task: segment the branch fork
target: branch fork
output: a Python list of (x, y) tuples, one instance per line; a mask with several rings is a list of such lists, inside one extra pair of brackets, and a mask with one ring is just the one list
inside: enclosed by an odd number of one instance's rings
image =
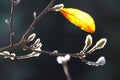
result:
[[(18, 43), (14, 44), (14, 39), (13, 22), (14, 12), (15, 6), (19, 4), (22, 1), (20, 0), (11, 0), (11, 11), (10, 18), (8, 21), (6, 18), (5, 23), (9, 25), (10, 35), (10, 45), (2, 48), (0, 50), (0, 56), (3, 56), (3, 58), (8, 58), (12, 60), (17, 59), (25, 59), (34, 57), (38, 57), (42, 54), (53, 56), (57, 56), (57, 61), (58, 63), (63, 65), (63, 69), (66, 76), (67, 80), (71, 80), (70, 74), (69, 74), (68, 70), (67, 63), (70, 59), (71, 57), (76, 58), (78, 58), (83, 62), (88, 65), (97, 66), (103, 66), (106, 62), (105, 58), (106, 57), (102, 56), (95, 62), (86, 60), (86, 57), (90, 54), (91, 54), (95, 51), (99, 49), (100, 49), (104, 48), (105, 44), (106, 46), (107, 40), (106, 38), (103, 38), (96, 42), (96, 44), (91, 48), (90, 48), (93, 42), (92, 37), (90, 34), (86, 36), (85, 43), (84, 47), (83, 48), (80, 52), (74, 53), (61, 53), (56, 50), (52, 51), (48, 51), (44, 50), (41, 49), (42, 45), (41, 41), (40, 43), (40, 38), (38, 38), (34, 41), (35, 37), (36, 37), (36, 33), (32, 33), (31, 35), (31, 33), (36, 24), (47, 12), (52, 11), (58, 11), (64, 7), (64, 4), (60, 4), (53, 6), (53, 4), (54, 4), (56, 0), (51, 0), (47, 7), (40, 13), (39, 12), (38, 16), (36, 12), (33, 13), (33, 17), (34, 17), (33, 21), (30, 26), (24, 34), (21, 39)], [(20, 49), (24, 51), (28, 51), (29, 53), (26, 55), (15, 55), (17, 54), (10, 51), (14, 50), (18, 50), (16, 49)], [(35, 42), (32, 44), (28, 45), (28, 44), (33, 41)]]

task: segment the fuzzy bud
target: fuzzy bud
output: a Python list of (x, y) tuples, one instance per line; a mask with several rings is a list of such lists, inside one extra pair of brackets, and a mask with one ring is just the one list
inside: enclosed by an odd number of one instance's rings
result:
[(37, 14), (35, 11), (33, 14), (34, 18), (36, 18)]
[(61, 10), (64, 6), (64, 4), (59, 4), (55, 5), (55, 6), (51, 8), (51, 10), (56, 11), (60, 11), (60, 8)]
[(28, 37), (27, 42), (33, 41), (36, 36), (36, 34), (34, 33), (32, 34)]
[(14, 53), (9, 54), (11, 55), (10, 58), (12, 60), (14, 60), (16, 56), (16, 54)]
[(68, 54), (64, 56), (58, 56), (57, 58), (57, 62), (60, 64), (64, 63), (70, 60), (70, 55)]
[(99, 58), (96, 62), (88, 61), (87, 60), (86, 64), (94, 66), (101, 66), (105, 65), (106, 62), (105, 57), (104, 58), (103, 56)]
[(106, 44), (107, 43), (107, 39), (105, 38), (103, 38), (99, 40), (92, 49), (91, 49), (87, 52), (90, 53), (90, 54), (96, 50), (98, 49), (102, 49)]

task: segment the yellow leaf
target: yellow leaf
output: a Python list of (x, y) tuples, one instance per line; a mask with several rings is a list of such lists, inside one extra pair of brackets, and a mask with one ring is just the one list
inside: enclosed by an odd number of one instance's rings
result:
[(61, 9), (60, 10), (60, 11), (65, 17), (66, 18), (72, 23), (77, 26), (81, 28), (83, 30), (90, 33), (94, 33), (95, 31), (95, 23), (93, 19), (89, 14), (78, 9), (70, 8), (63, 8)]

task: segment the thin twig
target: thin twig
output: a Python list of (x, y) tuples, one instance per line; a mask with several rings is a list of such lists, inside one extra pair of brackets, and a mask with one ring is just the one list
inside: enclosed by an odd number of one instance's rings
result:
[(9, 24), (10, 32), (10, 45), (12, 48), (14, 43), (13, 38), (14, 34), (13, 29), (13, 22), (14, 10), (15, 5), (14, 4), (14, 0), (11, 0), (12, 5), (11, 6), (11, 12)]
[[(71, 57), (80, 58), (81, 56), (81, 59), (84, 55), (83, 54), (85, 53), (79, 53), (81, 54), (77, 53), (62, 53), (58, 52), (60, 53), (56, 53), (53, 51), (54, 52), (50, 51), (42, 50), (42, 51), (32, 50), (28, 47), (25, 46), (24, 43), (20, 42), (16, 44), (14, 44), (14, 47), (8, 46), (0, 49), (0, 52), (14, 50), (19, 49), (23, 49), (23, 48), (27, 50), (28, 51), (34, 52), (33, 51), (37, 53), (44, 54), (44, 55), (57, 56), (65, 56), (66, 54), (70, 54)], [(27, 55), (29, 54), (25, 55), (16, 56), (16, 59), (21, 59), (32, 58)]]
[(50, 11), (50, 7), (53, 6), (53, 5), (56, 0), (51, 0), (51, 1), (48, 5), (39, 15), (35, 17), (32, 23), (29, 28), (23, 36), (22, 39), (23, 41), (26, 40), (26, 39), (29, 35), (31, 31), (32, 31), (35, 26), (35, 25), (41, 18), (43, 16), (49, 11)]
[(66, 80), (71, 80), (71, 77), (68, 70), (67, 62), (66, 62), (61, 65), (63, 65), (63, 69), (66, 77), (68, 79)]
[[(29, 49), (25, 49), (31, 51), (31, 52), (34, 51), (34, 52), (46, 55), (55, 56), (65, 56), (66, 54), (70, 54), (71, 58), (72, 57), (78, 58), (83, 56), (82, 55), (78, 55), (78, 53), (54, 53), (54, 50), (53, 52), (51, 51), (44, 51), (46, 50), (38, 51)], [(27, 55), (16, 56), (16, 59), (22, 59), (31, 58), (31, 55), (30, 57), (28, 53)], [(34, 57), (34, 56), (33, 55), (33, 57)]]
[[(78, 56), (74, 53), (56, 53), (49, 51), (41, 50), (43, 51), (38, 51), (32, 50), (34, 51), (41, 54), (53, 56), (65, 56), (66, 54), (70, 54), (72, 58), (73, 57), (77, 57)], [(16, 56), (16, 59), (22, 59), (31, 58), (31, 55), (30, 57), (28, 53), (27, 55)], [(27, 48), (27, 50), (28, 50), (28, 49)]]
[(0, 52), (7, 51), (9, 51), (13, 50), (22, 49), (24, 47), (24, 43), (20, 42), (17, 43), (13, 45), (15, 46), (11, 47), (10, 45), (2, 48), (0, 48)]

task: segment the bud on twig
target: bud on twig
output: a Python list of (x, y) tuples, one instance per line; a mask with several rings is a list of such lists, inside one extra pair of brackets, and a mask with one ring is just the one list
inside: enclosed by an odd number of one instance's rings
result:
[(61, 10), (64, 6), (64, 4), (58, 4), (51, 8), (52, 11), (60, 11), (60, 8)]
[(34, 45), (41, 43), (40, 42), (40, 38), (37, 38), (35, 42), (34, 41)]
[(103, 38), (99, 40), (92, 49), (91, 49), (87, 52), (90, 54), (96, 50), (99, 49), (103, 48), (106, 44), (107, 40), (106, 38)]
[(15, 53), (11, 53), (10, 55), (10, 59), (13, 60), (15, 59), (16, 55)]
[(87, 60), (86, 64), (94, 66), (102, 66), (106, 63), (105, 56), (104, 58), (103, 56), (99, 58), (96, 62), (88, 61)]
[(33, 41), (36, 36), (36, 34), (34, 33), (32, 34), (28, 37), (27, 42)]
[(86, 52), (85, 51), (92, 45), (92, 36), (90, 35), (88, 35), (86, 36), (85, 45), (82, 51)]
[(35, 11), (33, 14), (34, 18), (38, 17), (37, 16), (37, 13)]
[(6, 51), (4, 51), (0, 53), (0, 55), (4, 56), (4, 58), (7, 58), (10, 54), (10, 52)]
[(9, 25), (10, 25), (10, 24), (9, 20), (5, 19), (5, 23)]
[(0, 55), (4, 57), (5, 58), (11, 58), (9, 59), (14, 60), (16, 56), (16, 54), (15, 53), (11, 53), (7, 51), (2, 51), (4, 52), (0, 53)]
[(70, 55), (68, 54), (63, 57), (64, 56), (58, 56), (57, 58), (57, 62), (60, 64), (64, 63), (70, 60)]

